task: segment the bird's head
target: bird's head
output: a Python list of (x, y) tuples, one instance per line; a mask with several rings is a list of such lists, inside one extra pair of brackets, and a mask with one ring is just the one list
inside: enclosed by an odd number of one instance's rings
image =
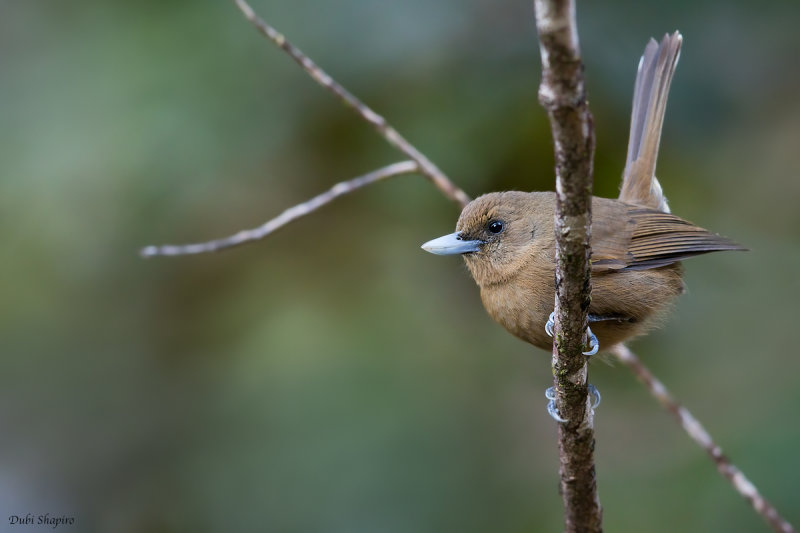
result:
[(512, 191), (484, 195), (470, 202), (463, 210), (458, 220), (455, 233), (443, 236), (425, 243), (421, 247), (431, 253), (439, 255), (463, 255), (467, 265), (476, 281), (480, 286), (503, 282), (514, 276), (521, 267), (553, 240), (553, 208), (547, 208), (547, 203), (540, 193), (528, 193)]

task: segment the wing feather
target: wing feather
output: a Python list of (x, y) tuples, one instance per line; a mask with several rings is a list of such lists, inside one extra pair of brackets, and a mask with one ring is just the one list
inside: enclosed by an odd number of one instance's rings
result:
[(673, 215), (654, 210), (634, 208), (627, 213), (636, 222), (628, 250), (632, 256), (624, 269), (633, 270), (655, 268), (674, 263), (690, 257), (715, 251), (734, 250), (744, 250), (744, 248), (728, 238), (716, 234)]
[(704, 229), (674, 215), (657, 210), (619, 203), (615, 205), (595, 199), (595, 205), (600, 215), (606, 217), (607, 221), (614, 220), (613, 224), (606, 223), (592, 238), (593, 255), (592, 262), (593, 271), (598, 272), (613, 270), (640, 270), (656, 268), (672, 264), (690, 257), (716, 251), (735, 250), (747, 250), (734, 241)]

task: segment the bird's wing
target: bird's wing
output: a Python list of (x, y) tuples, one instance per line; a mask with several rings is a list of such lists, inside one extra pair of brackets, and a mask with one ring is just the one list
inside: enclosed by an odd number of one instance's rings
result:
[[(733, 241), (697, 226), (676, 216), (658, 210), (622, 204), (617, 204), (610, 213), (607, 207), (603, 214), (607, 217), (613, 217), (614, 223), (593, 226), (592, 251), (592, 270), (598, 272), (613, 270), (642, 270), (662, 267), (696, 255), (717, 251), (746, 249)], [(595, 233), (595, 226), (600, 230)]]
[(636, 223), (629, 250), (633, 258), (625, 268), (629, 270), (637, 270), (661, 267), (693, 256), (716, 251), (735, 250), (747, 250), (731, 240), (702, 228), (673, 215), (650, 209), (630, 209), (629, 214)]

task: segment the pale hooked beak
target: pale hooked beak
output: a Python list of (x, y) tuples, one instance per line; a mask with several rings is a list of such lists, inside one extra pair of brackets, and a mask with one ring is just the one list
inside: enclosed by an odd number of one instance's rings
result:
[(462, 240), (459, 233), (457, 232), (434, 239), (423, 244), (421, 248), (433, 254), (440, 255), (452, 255), (477, 252), (484, 241), (476, 240)]

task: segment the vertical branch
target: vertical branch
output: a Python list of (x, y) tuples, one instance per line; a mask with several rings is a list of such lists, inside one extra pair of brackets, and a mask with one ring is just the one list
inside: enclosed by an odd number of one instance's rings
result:
[(593, 451), (594, 447), (593, 414), (587, 398), (587, 360), (582, 353), (591, 291), (590, 272), (590, 248), (591, 200), (594, 142), (592, 118), (587, 106), (575, 15), (575, 0), (534, 0), (543, 72), (538, 99), (548, 113), (554, 140), (556, 168), (556, 208), (555, 212), (556, 264), (555, 338), (553, 353), (553, 366), (558, 412), (566, 421), (559, 426), (561, 492), (565, 510), (565, 532), (594, 532), (602, 530), (602, 509), (597, 495)]

